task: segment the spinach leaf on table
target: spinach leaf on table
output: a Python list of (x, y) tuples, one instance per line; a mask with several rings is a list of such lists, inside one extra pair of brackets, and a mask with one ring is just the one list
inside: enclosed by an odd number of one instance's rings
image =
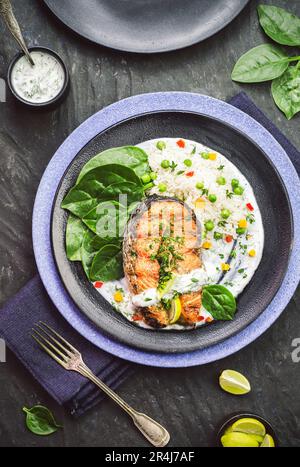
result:
[(282, 76), (273, 81), (271, 89), (273, 98), (276, 104), (289, 120), (297, 113), (300, 111), (300, 70), (298, 66), (290, 66), (285, 72)]
[(94, 256), (90, 270), (90, 279), (93, 281), (108, 281), (120, 279), (123, 275), (122, 252), (122, 247), (114, 244), (107, 244)]
[(209, 285), (203, 287), (202, 298), (202, 303), (204, 307), (212, 316), (216, 320), (232, 320), (234, 316), (236, 309), (236, 302), (235, 298), (229, 290), (225, 287), (221, 285)]
[(80, 218), (73, 216), (71, 213), (68, 218), (66, 230), (66, 248), (67, 256), (70, 261), (81, 261), (81, 256), (80, 251), (85, 232), (87, 231), (87, 228)]
[(239, 82), (248, 83), (262, 82), (274, 79), (283, 74), (286, 69), (288, 68), (290, 59), (286, 53), (277, 46), (269, 44), (262, 44), (250, 50), (240, 57), (240, 58), (235, 65), (232, 74), (232, 79)]
[(259, 21), (263, 29), (268, 36), (276, 42), (283, 45), (295, 46), (300, 45), (300, 18), (286, 11), (285, 9), (270, 5), (259, 5), (258, 8)]
[(26, 425), (29, 430), (36, 435), (45, 436), (49, 435), (57, 431), (58, 428), (62, 428), (62, 426), (57, 424), (52, 414), (49, 409), (41, 405), (37, 405), (29, 409), (24, 406), (23, 410), (26, 414)]
[(144, 188), (140, 179), (132, 169), (118, 164), (109, 164), (105, 166), (98, 167), (87, 172), (80, 182), (71, 189), (62, 202), (61, 207), (68, 210), (78, 217), (82, 218), (90, 211), (98, 205), (101, 200), (118, 200), (119, 194), (126, 194), (128, 198), (129, 203), (142, 199), (144, 192)]
[(123, 146), (125, 147), (112, 148), (102, 152), (91, 159), (85, 164), (80, 173), (76, 182), (79, 183), (86, 173), (95, 168), (109, 164), (119, 164), (130, 168), (134, 170), (139, 177), (150, 171), (147, 154), (140, 148), (133, 146)]

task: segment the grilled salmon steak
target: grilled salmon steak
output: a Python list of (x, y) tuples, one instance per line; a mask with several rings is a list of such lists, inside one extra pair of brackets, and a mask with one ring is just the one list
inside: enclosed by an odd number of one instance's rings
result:
[[(123, 247), (123, 254), (124, 272), (128, 282), (131, 293), (136, 296), (149, 289), (163, 290), (172, 277), (186, 274), (201, 266), (200, 248), (201, 244), (201, 231), (194, 212), (185, 203), (173, 198), (152, 196), (139, 205), (130, 218), (125, 233)], [(163, 300), (161, 302), (151, 306), (138, 308), (138, 316), (153, 328), (166, 327), (171, 322), (170, 309)], [(180, 296), (181, 306), (181, 312), (180, 323), (187, 325), (194, 325), (198, 321), (201, 304), (201, 291), (185, 293)]]

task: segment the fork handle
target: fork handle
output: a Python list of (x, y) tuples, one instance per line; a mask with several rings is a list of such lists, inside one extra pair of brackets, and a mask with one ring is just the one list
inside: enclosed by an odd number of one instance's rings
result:
[(125, 411), (130, 415), (135, 425), (145, 437), (148, 441), (156, 447), (163, 447), (167, 445), (170, 439), (170, 436), (167, 430), (161, 425), (157, 422), (146, 415), (138, 412), (134, 409), (103, 382), (99, 378), (95, 376), (89, 368), (85, 365), (80, 368), (80, 374), (81, 374), (89, 379), (95, 384), (112, 399)]

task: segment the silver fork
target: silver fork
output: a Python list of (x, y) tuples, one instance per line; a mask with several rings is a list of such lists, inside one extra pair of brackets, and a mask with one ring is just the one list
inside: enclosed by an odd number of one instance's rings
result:
[(81, 353), (46, 323), (40, 322), (33, 329), (32, 337), (42, 348), (46, 352), (59, 364), (65, 369), (70, 371), (74, 371), (79, 373), (90, 380), (95, 384), (124, 410), (132, 419), (135, 425), (147, 439), (151, 443), (156, 447), (163, 447), (167, 445), (170, 439), (168, 431), (157, 422), (146, 415), (138, 412), (127, 404), (127, 403), (96, 376), (92, 372), (83, 361)]

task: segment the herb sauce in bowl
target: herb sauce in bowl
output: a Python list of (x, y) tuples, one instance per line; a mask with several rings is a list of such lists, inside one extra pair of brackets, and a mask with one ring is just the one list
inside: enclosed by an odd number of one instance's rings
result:
[(12, 91), (15, 96), (24, 103), (38, 106), (47, 105), (57, 100), (65, 92), (68, 82), (68, 73), (63, 62), (57, 54), (45, 48), (31, 48), (30, 53), (35, 64), (34, 67), (30, 64), (25, 55), (18, 55), (11, 65), (9, 72), (9, 84)]

